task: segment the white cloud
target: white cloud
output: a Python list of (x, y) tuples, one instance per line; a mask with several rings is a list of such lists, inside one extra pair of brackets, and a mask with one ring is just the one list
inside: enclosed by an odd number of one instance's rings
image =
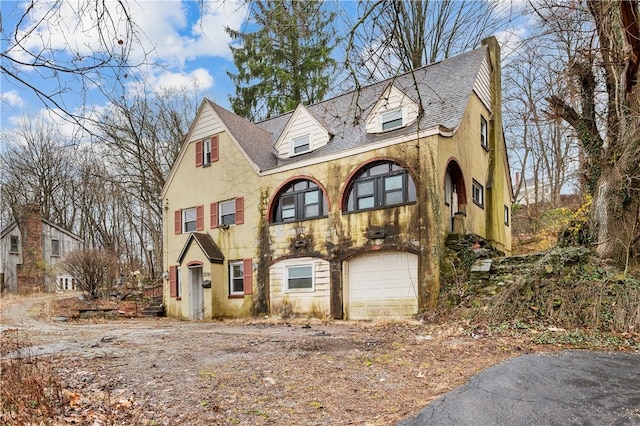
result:
[(6, 92), (0, 93), (0, 102), (5, 103), (12, 107), (20, 107), (24, 106), (24, 101), (17, 91), (13, 90)]
[(151, 88), (152, 86), (157, 94), (168, 89), (188, 89), (209, 90), (214, 86), (214, 80), (209, 71), (202, 68), (198, 68), (189, 73), (176, 73), (166, 72), (151, 78), (152, 79), (148, 82)]
[[(230, 58), (231, 54), (228, 45), (231, 40), (225, 31), (225, 25), (237, 30), (244, 20), (246, 13), (246, 5), (241, 1), (236, 0), (232, 1), (207, 0), (201, 6), (196, 2), (166, 2), (154, 0), (146, 0), (131, 4), (133, 18), (142, 31), (142, 37), (149, 43), (144, 50), (151, 53), (150, 59), (158, 61), (170, 67), (180, 68), (184, 67), (185, 62), (204, 57), (215, 57)], [(196, 14), (200, 18), (194, 20)]]

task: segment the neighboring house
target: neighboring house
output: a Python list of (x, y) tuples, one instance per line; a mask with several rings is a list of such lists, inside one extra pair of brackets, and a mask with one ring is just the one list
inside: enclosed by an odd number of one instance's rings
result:
[(299, 105), (294, 111), (254, 124), (205, 99), (200, 107), (162, 192), (164, 212), (164, 301), (168, 316), (196, 319), (248, 315), (257, 313), (298, 314), (350, 319), (407, 317), (434, 306), (439, 292), (439, 257), (448, 233), (474, 233), (488, 240), (493, 246), (509, 254), (511, 247), (509, 220), (512, 192), (501, 120), (500, 55), (496, 38), (487, 39), (479, 49), (310, 106)]
[(19, 221), (14, 221), (0, 232), (0, 275), (3, 292), (9, 292), (28, 293), (34, 291), (58, 291), (75, 290), (75, 285), (72, 278), (59, 266), (67, 254), (83, 247), (83, 240), (76, 235), (42, 218), (37, 205), (29, 205), (25, 207), (23, 217)]
[[(515, 202), (520, 205), (530, 205), (538, 203), (552, 202), (552, 186), (548, 183), (544, 181), (538, 181), (537, 183), (535, 178), (524, 179), (520, 192)], [(516, 172), (516, 187), (519, 183), (520, 175)]]

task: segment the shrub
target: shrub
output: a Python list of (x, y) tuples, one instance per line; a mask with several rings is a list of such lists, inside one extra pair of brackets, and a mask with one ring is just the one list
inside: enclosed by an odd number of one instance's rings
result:
[(75, 279), (77, 288), (82, 292), (86, 299), (91, 300), (97, 298), (108, 289), (115, 278), (117, 274), (117, 262), (114, 256), (110, 253), (101, 250), (93, 249), (84, 249), (71, 253), (63, 263), (64, 269)]

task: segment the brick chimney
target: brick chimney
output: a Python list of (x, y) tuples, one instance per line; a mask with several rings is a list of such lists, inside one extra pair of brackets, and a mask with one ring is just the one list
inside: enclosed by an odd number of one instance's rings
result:
[(39, 205), (35, 204), (29, 204), (24, 207), (22, 217), (17, 219), (21, 234), (22, 242), (22, 264), (18, 265), (17, 278), (17, 292), (22, 294), (37, 291), (43, 291), (45, 284), (45, 272), (42, 219), (40, 213)]

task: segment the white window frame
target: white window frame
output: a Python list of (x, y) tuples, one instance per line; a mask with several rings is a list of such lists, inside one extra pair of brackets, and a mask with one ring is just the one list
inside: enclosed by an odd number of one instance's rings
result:
[[(403, 127), (404, 127), (405, 123), (405, 119), (404, 115), (403, 108), (399, 107), (386, 111), (380, 113), (381, 123), (381, 131), (388, 131)], [(394, 125), (391, 127), (385, 128), (386, 124), (396, 122), (394, 121), (400, 120), (400, 124)]]
[[(291, 151), (291, 155), (293, 156), (309, 152), (311, 150), (310, 141), (310, 133), (302, 136), (292, 139)], [(303, 147), (306, 146), (306, 149), (298, 151), (295, 151), (299, 148)]]
[[(236, 224), (236, 199), (234, 199), (218, 202), (218, 226), (222, 225), (235, 226)], [(223, 218), (225, 216), (230, 216), (233, 215), (233, 223), (229, 223), (225, 224)], [(232, 209), (232, 212), (230, 213), (223, 214), (223, 208), (225, 207), (229, 208), (229, 205)]]
[(207, 166), (211, 164), (211, 139), (207, 139), (203, 141), (203, 151), (202, 149), (203, 155), (203, 166)]
[(482, 208), (484, 208), (484, 189), (483, 185), (478, 182), (474, 179), (473, 178), (472, 185), (472, 199), (474, 203), (475, 204)]
[(480, 138), (481, 146), (486, 150), (488, 150), (489, 146), (488, 145), (488, 123), (486, 119), (482, 116), (481, 115), (480, 132)]
[(507, 226), (509, 226), (510, 222), (510, 211), (509, 207), (505, 205), (504, 208), (504, 224)]
[[(310, 262), (312, 263), (293, 264), (285, 266), (285, 292), (315, 292), (315, 262)], [(296, 268), (310, 268), (311, 288), (289, 288), (290, 270)]]
[[(194, 206), (193, 208), (183, 209), (182, 212), (182, 232), (185, 233), (195, 232), (197, 228), (197, 210)], [(193, 230), (187, 230), (187, 223), (193, 223)], [(188, 216), (191, 216), (192, 214), (193, 220), (187, 220)]]
[[(228, 286), (229, 290), (229, 295), (244, 295), (244, 263), (243, 259), (238, 261), (230, 261), (228, 270), (229, 272)], [(233, 284), (235, 279), (239, 279), (242, 283), (242, 290), (234, 290)], [(239, 266), (240, 277), (234, 277), (234, 266)]]

